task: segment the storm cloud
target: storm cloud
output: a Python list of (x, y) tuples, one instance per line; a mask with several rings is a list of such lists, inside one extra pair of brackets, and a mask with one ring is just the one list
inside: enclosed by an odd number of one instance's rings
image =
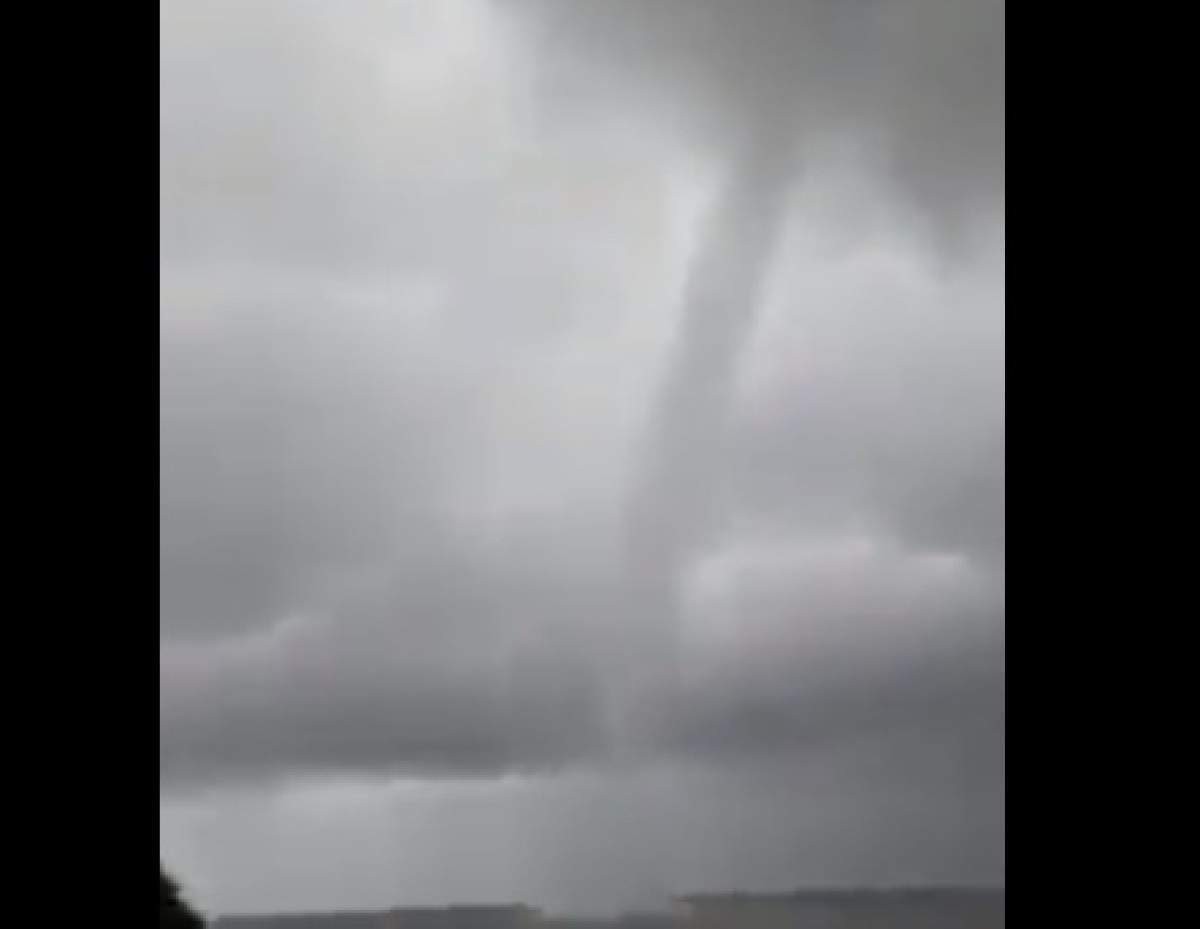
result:
[[(660, 804), (666, 774), (708, 807), (748, 805), (740, 827), (732, 811), (660, 823), (662, 847), (680, 855), (691, 832), (734, 835), (764, 882), (897, 875), (857, 854), (875, 840), (934, 877), (958, 859), (972, 875), (1002, 873), (1004, 634), (1004, 5), (992, 0), (867, 2), (446, 0), (442, 2), (165, 0), (161, 8), (160, 682), (161, 783), (176, 849), (202, 805), (345, 782), (377, 785), (382, 810), (402, 783), (464, 791), (513, 812), (546, 797), (536, 880), (502, 875), (429, 885), (461, 898), (502, 886), (574, 901), (648, 890), (620, 867), (584, 890), (564, 890), (594, 863), (550, 868), (554, 816), (580, 816), (590, 789), (628, 812)], [(749, 800), (767, 779), (771, 796), (826, 790), (845, 777), (843, 851), (814, 859)], [(202, 893), (244, 906), (291, 897), (237, 890), (217, 860), (237, 829), (223, 826), (208, 865), (194, 865)], [(685, 862), (655, 877), (661, 884), (755, 882), (731, 861)], [(977, 823), (979, 828), (921, 852), (919, 823)], [(611, 827), (611, 848), (627, 846), (642, 815)], [(905, 840), (878, 831), (910, 816)], [(832, 826), (806, 826), (829, 844)]]

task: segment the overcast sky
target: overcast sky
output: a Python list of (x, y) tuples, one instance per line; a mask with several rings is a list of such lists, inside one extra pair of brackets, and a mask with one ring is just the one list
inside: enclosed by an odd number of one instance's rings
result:
[(192, 898), (210, 912), (515, 900), (579, 912), (658, 904), (674, 893), (831, 883), (1004, 881), (1004, 8), (1000, 0), (163, 0), (161, 7), (160, 678), (162, 855)]

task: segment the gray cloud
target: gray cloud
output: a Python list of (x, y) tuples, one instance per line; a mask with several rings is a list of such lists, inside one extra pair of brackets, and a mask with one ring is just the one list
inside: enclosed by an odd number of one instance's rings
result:
[(353, 330), (339, 327), (337, 299), (314, 313), (308, 295), (281, 298), (271, 293), (234, 298), (239, 303), (219, 308), (229, 315), (204, 321), (210, 332), (163, 340), (160, 371), (160, 573), (162, 620), (167, 631), (211, 635), (252, 624), (270, 622), (315, 595), (323, 579), (380, 556), (426, 532), (432, 516), (428, 503), (446, 450), (432, 436), (451, 431), (438, 427), (448, 388), (435, 384), (414, 385), (396, 325), (355, 314)]
[(238, 637), (206, 642), (163, 645), (162, 756), (164, 778), (176, 786), (204, 786), (205, 782), (360, 772), (494, 774), (509, 770), (555, 768), (595, 756), (604, 743), (603, 692), (593, 657), (587, 653), (590, 617), (583, 610), (604, 608), (603, 591), (589, 577), (573, 577), (569, 569), (543, 577), (544, 564), (523, 564), (515, 556), (496, 563), (484, 554), (444, 548), (428, 538), (429, 548), (338, 596), (327, 613), (298, 617)]
[[(551, 0), (504, 0), (531, 16), (546, 47), (551, 100), (557, 95), (565, 112), (587, 99), (618, 97), (626, 104), (664, 110), (727, 153), (735, 152), (745, 139), (765, 130), (781, 138), (796, 132), (809, 144), (830, 132), (860, 132), (876, 146), (886, 173), (939, 220), (942, 244), (960, 245), (981, 212), (993, 214), (1004, 194), (1005, 25), (1003, 0), (904, 0), (897, 2), (810, 0), (753, 0), (734, 6), (719, 0), (671, 0), (650, 4), (632, 1), (555, 3)], [(568, 78), (582, 60), (595, 70), (579, 92)]]
[(907, 881), (994, 880), (1002, 871), (1003, 800), (995, 802), (995, 782), (979, 775), (996, 760), (960, 742), (893, 734), (886, 738), (858, 739), (814, 756), (720, 767), (661, 765), (614, 773), (370, 786), (341, 782), (278, 792), (230, 794), (167, 805), (161, 826), (165, 853), (187, 874), (194, 897), (211, 912), (302, 910), (466, 901), (527, 900), (559, 912), (608, 914), (626, 909), (661, 906), (670, 895), (702, 888), (779, 889), (801, 880), (815, 884), (901, 884)]
[[(161, 770), (166, 803), (226, 803), (227, 792), (314, 778), (525, 779), (542, 785), (593, 776), (606, 783), (669, 766), (715, 805), (753, 794), (755, 778), (822, 769), (861, 782), (847, 808), (886, 794), (887, 773), (946, 800), (888, 796), (860, 820), (845, 812), (843, 851), (786, 855), (797, 821), (754, 851), (760, 812), (734, 825), (672, 825), (664, 849), (739, 830), (760, 875), (854, 871), (854, 852), (896, 819), (981, 821), (980, 840), (909, 851), (933, 873), (957, 856), (993, 873), (1002, 835), (1004, 646), (1003, 3), (911, 0), (890, 4), (447, 0), (443, 3), (170, 2), (162, 13), (160, 476)], [(659, 884), (740, 871), (731, 858), (664, 873)], [(637, 883), (614, 863), (611, 886)], [(613, 803), (644, 804), (611, 787)], [(780, 169), (756, 171), (764, 152)]]

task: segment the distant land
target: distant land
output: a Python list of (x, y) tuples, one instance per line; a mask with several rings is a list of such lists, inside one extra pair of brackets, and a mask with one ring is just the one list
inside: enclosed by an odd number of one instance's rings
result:
[(671, 912), (633, 913), (610, 919), (576, 918), (546, 914), (535, 908), (519, 904), (487, 906), (451, 906), (443, 908), (395, 908), (391, 910), (294, 914), (223, 916), (211, 923), (213, 929), (1003, 929), (1005, 920), (1005, 891), (1001, 888), (913, 888), (883, 889), (815, 889), (776, 894), (694, 894), (675, 898)]

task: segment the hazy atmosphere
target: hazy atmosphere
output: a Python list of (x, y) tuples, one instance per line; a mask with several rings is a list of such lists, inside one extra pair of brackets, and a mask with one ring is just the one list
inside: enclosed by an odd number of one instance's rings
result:
[(190, 897), (208, 913), (519, 901), (575, 914), (657, 906), (679, 893), (847, 884), (1004, 883), (1004, 2), (984, 0), (161, 0), (160, 167), (160, 851)]

